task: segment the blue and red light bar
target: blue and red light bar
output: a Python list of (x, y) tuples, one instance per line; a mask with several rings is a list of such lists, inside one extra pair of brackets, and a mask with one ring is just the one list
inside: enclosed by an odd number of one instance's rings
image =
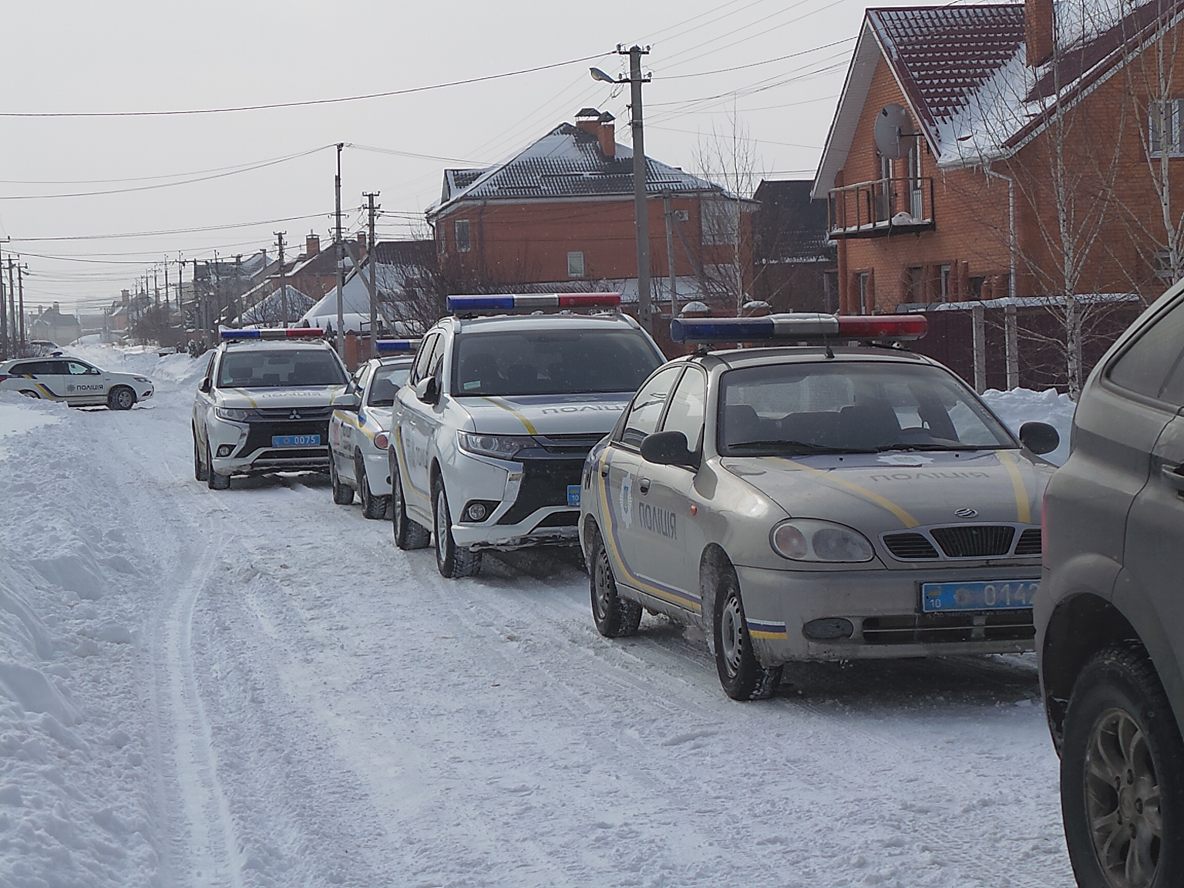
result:
[(243, 340), (274, 340), (324, 338), (325, 330), (318, 328), (292, 327), (292, 328), (260, 329), (223, 329), (220, 334), (221, 338), (228, 341)]
[(769, 341), (805, 342), (835, 340), (884, 341), (902, 341), (920, 339), (927, 332), (927, 319), (922, 315), (840, 316), (805, 313), (787, 313), (749, 318), (697, 318), (673, 319), (671, 323), (671, 339), (677, 342), (746, 342)]
[(557, 309), (604, 308), (620, 307), (621, 299), (620, 293), (556, 293), (552, 294), (516, 294), (460, 295), (447, 297), (447, 310), (452, 313), (490, 311), (509, 311)]
[(420, 339), (380, 339), (375, 341), (375, 349), (378, 354), (406, 354), (413, 353), (418, 347), (421, 341)]

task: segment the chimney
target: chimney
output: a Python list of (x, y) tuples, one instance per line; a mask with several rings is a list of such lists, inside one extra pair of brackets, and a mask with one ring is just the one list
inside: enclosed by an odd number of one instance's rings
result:
[(598, 109), (592, 108), (582, 108), (576, 116), (576, 127), (580, 130), (594, 136), (598, 135), (600, 127), (600, 119), (601, 115)]
[(53, 310), (56, 314), (60, 314), (60, 303), (55, 301), (53, 304)]
[(126, 289), (121, 290), (122, 303), (124, 306), (128, 306), (130, 299), (130, 291)]
[(609, 112), (605, 112), (599, 116), (597, 133), (601, 152), (607, 159), (615, 159), (615, 118)]
[(319, 236), (311, 232), (306, 237), (306, 247), (305, 251), (306, 257), (311, 257), (317, 255), (320, 250), (320, 241)]
[(1053, 54), (1055, 34), (1054, 0), (1024, 0), (1024, 17), (1027, 66), (1031, 68), (1036, 68), (1048, 61)]

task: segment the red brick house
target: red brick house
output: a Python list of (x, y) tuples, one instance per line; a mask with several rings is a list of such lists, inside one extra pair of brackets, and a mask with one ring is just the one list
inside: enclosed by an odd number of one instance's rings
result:
[(829, 236), (838, 242), (840, 309), (848, 313), (884, 312), (933, 303), (1009, 297), (1137, 294), (1145, 300), (1184, 273), (1184, 219), (1184, 70), (1172, 76), (1184, 1), (1064, 0), (1029, 0), (1021, 4), (868, 9), (813, 187), (813, 196), (829, 200)]
[[(486, 169), (446, 169), (441, 199), (426, 211), (439, 254), (440, 273), (461, 287), (506, 288), (620, 289), (627, 301), (635, 300), (637, 271), (632, 150), (615, 141), (615, 120), (588, 107), (578, 113), (575, 124), (561, 124), (505, 162)], [(673, 266), (679, 304), (695, 299), (738, 306), (749, 283), (752, 201), (739, 200), (712, 183), (652, 159), (646, 159), (652, 285), (651, 295), (658, 310), (668, 309), (671, 293), (669, 277)], [(668, 261), (665, 202), (669, 202), (673, 255)]]
[(835, 249), (828, 238), (826, 200), (811, 200), (812, 182), (807, 180), (763, 180), (753, 194), (758, 207), (755, 224), (755, 265), (753, 295), (771, 305), (773, 311), (808, 311), (835, 312), (838, 307), (838, 294)]

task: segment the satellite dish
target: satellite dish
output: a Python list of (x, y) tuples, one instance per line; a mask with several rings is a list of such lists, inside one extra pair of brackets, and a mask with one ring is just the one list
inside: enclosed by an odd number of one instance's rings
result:
[(903, 138), (914, 135), (911, 116), (903, 106), (893, 103), (884, 107), (877, 116), (874, 126), (874, 137), (877, 148), (882, 156), (891, 159), (900, 159), (908, 151)]

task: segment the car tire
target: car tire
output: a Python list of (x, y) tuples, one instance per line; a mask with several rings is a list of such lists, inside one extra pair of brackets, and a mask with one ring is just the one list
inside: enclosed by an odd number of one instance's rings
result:
[(207, 481), (208, 473), (208, 468), (202, 459), (200, 447), (195, 428), (192, 432), (193, 440), (194, 472), (196, 481)]
[(211, 453), (207, 442), (206, 453), (207, 477), (207, 485), (210, 490), (224, 490), (229, 489), (231, 483), (230, 476), (220, 475), (214, 470)]
[[(1166, 888), (1184, 884), (1184, 746), (1171, 706), (1150, 660), (1140, 648), (1129, 644), (1106, 648), (1091, 659), (1076, 679), (1065, 716), (1060, 778), (1063, 820), (1072, 868), (1081, 888)], [(1143, 805), (1154, 792), (1158, 805)]]
[(340, 478), (337, 468), (336, 461), (336, 455), (331, 452), (329, 469), (333, 502), (338, 505), (351, 505), (354, 500), (354, 489), (343, 483)]
[(366, 519), (377, 520), (385, 518), (389, 500), (389, 497), (376, 497), (371, 493), (365, 467), (364, 459), (361, 453), (357, 452), (354, 458), (355, 472), (358, 488), (358, 494), (361, 502), (363, 515)]
[(742, 701), (765, 699), (773, 695), (781, 677), (782, 667), (764, 667), (756, 659), (745, 616), (738, 578), (733, 568), (729, 566), (720, 571), (712, 624), (717, 669), (723, 690), (732, 699)]
[(642, 615), (642, 607), (639, 603), (619, 596), (610, 561), (602, 536), (597, 529), (592, 528), (589, 548), (589, 583), (592, 614), (596, 628), (601, 635), (608, 638), (617, 638), (631, 636), (637, 632)]
[(110, 391), (108, 395), (107, 402), (108, 408), (114, 410), (130, 410), (136, 402), (136, 396), (133, 390), (125, 386), (117, 386)]
[(19, 393), (26, 397), (34, 399), (41, 399), (41, 395), (37, 392), (32, 390), (23, 390)]
[(406, 511), (406, 506), (398, 463), (392, 453), (390, 460), (390, 470), (392, 491), (391, 502), (391, 517), (394, 540), (397, 547), (401, 550), (413, 550), (427, 548), (431, 542), (430, 532), (409, 518)]
[(456, 545), (451, 532), (451, 519), (445, 489), (442, 481), (438, 477), (433, 486), (435, 552), (437, 565), (440, 574), (446, 578), (460, 578), (476, 576), (480, 571), (482, 560), (482, 553), (460, 548)]

